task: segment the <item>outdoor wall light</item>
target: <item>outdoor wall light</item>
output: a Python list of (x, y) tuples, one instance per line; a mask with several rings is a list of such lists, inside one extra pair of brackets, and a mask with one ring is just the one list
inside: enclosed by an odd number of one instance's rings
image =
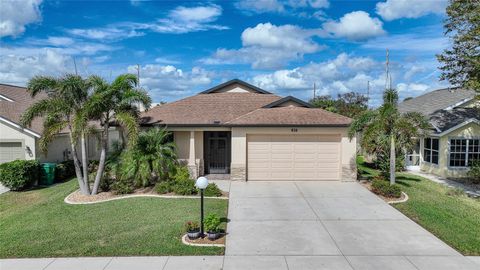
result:
[(201, 199), (201, 210), (200, 225), (201, 223), (200, 237), (204, 238), (204, 221), (203, 223), (204, 215), (204, 190), (208, 185), (208, 179), (205, 177), (199, 177), (196, 181), (195, 186), (200, 189)]
[(30, 156), (28, 157), (32, 157), (33, 155), (33, 153), (30, 147), (28, 146), (27, 145), (25, 149), (26, 153)]

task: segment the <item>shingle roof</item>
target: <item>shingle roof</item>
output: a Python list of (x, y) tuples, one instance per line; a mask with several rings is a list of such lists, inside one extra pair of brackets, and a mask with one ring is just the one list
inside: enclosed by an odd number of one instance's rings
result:
[(178, 101), (161, 105), (143, 113), (142, 118), (143, 124), (189, 125), (204, 125), (223, 124), (240, 116), (271, 103), (276, 100), (280, 99), (280, 97), (272, 94), (244, 93), (236, 93), (227, 92), (223, 93), (199, 94)]
[(480, 108), (465, 108), (459, 107), (449, 110), (444, 110), (438, 111), (430, 116), (430, 122), (436, 130), (435, 134), (436, 133), (441, 133), (452, 128), (461, 124), (466, 121), (473, 119), (480, 120)]
[(461, 88), (447, 88), (433, 91), (427, 93), (418, 97), (401, 102), (398, 107), (400, 112), (404, 113), (409, 112), (418, 112), (422, 113), (427, 116), (432, 114), (438, 111), (462, 102), (467, 101), (471, 99), (475, 96), (475, 91)]
[(296, 126), (294, 125), (303, 126), (349, 126), (352, 120), (353, 119), (317, 108), (310, 108), (291, 106), (287, 106), (285, 107), (261, 108), (253, 111), (228, 122), (227, 125), (238, 126), (276, 126), (289, 125)]
[[(0, 95), (12, 100), (12, 101), (5, 100), (0, 97), (0, 116), (4, 118), (17, 124), (20, 124), (20, 118), (22, 113), (30, 106), (34, 103), (46, 97), (46, 94), (40, 93), (34, 98), (31, 97), (26, 88), (10, 85), (0, 84)], [(40, 134), (42, 133), (43, 129), (42, 119), (36, 118), (28, 128), (37, 133)]]

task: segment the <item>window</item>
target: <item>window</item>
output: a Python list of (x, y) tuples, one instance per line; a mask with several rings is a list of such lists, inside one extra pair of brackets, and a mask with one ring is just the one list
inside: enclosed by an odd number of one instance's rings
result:
[(480, 139), (450, 139), (450, 156), (449, 167), (466, 167), (471, 165), (473, 161), (480, 159)]
[(424, 141), (424, 161), (438, 165), (439, 149), (439, 140), (434, 138), (425, 138)]

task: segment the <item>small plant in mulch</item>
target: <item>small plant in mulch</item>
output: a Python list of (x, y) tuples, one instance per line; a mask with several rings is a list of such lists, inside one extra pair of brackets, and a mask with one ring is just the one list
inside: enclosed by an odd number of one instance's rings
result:
[(194, 221), (187, 221), (185, 224), (185, 231), (187, 232), (188, 238), (192, 240), (200, 237), (200, 227), (198, 222)]
[(221, 222), (220, 217), (219, 219), (218, 215), (211, 213), (213, 214), (210, 214), (206, 217), (204, 222), (206, 231), (207, 231), (207, 235), (208, 239), (213, 240), (217, 239), (220, 236), (221, 232), (220, 226)]
[(381, 195), (388, 198), (400, 198), (402, 194), (400, 186), (396, 184), (392, 185), (386, 180), (381, 176), (375, 176), (371, 184), (372, 191), (377, 194)]

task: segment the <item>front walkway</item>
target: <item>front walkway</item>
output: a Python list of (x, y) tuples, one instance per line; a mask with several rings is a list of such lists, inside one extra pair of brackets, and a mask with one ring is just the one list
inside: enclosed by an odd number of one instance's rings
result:
[(229, 217), (226, 256), (163, 257), (75, 258), (0, 260), (0, 269), (17, 270), (63, 269), (108, 270), (135, 269), (139, 270), (198, 269), (267, 269), (290, 270), (297, 269), (376, 270), (394, 269), (409, 270), (435, 270), (449, 269), (480, 270), (480, 260), (474, 257), (470, 258), (464, 257), (444, 243), (374, 195), (357, 183), (321, 182), (234, 182), (221, 184), (226, 189), (230, 189)]

